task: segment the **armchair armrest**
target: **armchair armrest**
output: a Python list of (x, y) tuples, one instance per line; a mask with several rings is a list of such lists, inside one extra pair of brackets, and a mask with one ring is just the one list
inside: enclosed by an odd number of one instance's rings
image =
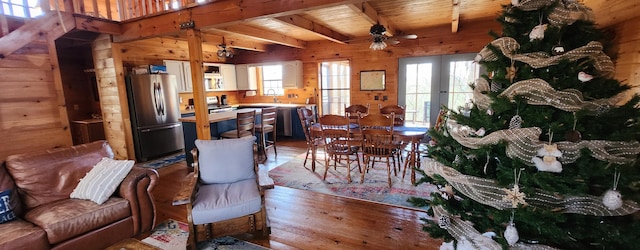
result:
[(274, 183), (273, 179), (268, 176), (268, 169), (264, 165), (260, 165), (258, 171), (258, 183), (260, 187), (261, 190), (272, 189), (274, 188)]
[(119, 186), (118, 195), (123, 198), (128, 200), (130, 204), (134, 227), (133, 230), (135, 235), (149, 231), (154, 227), (156, 215), (156, 208), (152, 192), (156, 185), (159, 177), (157, 172), (155, 170), (138, 167), (133, 167), (132, 169)]

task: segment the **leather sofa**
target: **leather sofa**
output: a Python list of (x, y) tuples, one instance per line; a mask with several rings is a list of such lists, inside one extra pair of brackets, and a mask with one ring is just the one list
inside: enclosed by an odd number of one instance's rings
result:
[(6, 194), (0, 201), (0, 212), (14, 211), (2, 216), (12, 220), (0, 224), (0, 249), (103, 249), (119, 241), (150, 231), (155, 225), (156, 212), (152, 192), (158, 180), (158, 173), (154, 170), (134, 166), (107, 201), (100, 205), (90, 200), (68, 198), (82, 178), (104, 157), (114, 158), (113, 150), (105, 140), (64, 148), (59, 148), (9, 156), (0, 170), (0, 192)]

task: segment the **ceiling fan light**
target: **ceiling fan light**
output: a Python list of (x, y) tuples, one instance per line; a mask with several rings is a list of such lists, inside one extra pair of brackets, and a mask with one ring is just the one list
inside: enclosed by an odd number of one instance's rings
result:
[(378, 41), (376, 41), (372, 42), (369, 48), (373, 50), (382, 50), (386, 48), (387, 47), (386, 43), (382, 40)]

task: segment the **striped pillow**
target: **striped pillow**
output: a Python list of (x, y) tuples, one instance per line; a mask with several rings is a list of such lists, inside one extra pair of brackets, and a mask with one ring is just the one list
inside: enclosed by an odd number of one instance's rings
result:
[(71, 198), (90, 200), (98, 204), (102, 204), (113, 194), (115, 190), (130, 171), (134, 164), (134, 160), (115, 160), (105, 157), (93, 167), (93, 169), (87, 173), (70, 195)]

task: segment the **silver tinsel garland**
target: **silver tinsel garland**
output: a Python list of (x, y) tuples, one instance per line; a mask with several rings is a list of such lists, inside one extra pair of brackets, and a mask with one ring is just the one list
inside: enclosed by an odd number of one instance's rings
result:
[[(501, 51), (503, 55), (515, 61), (519, 61), (527, 64), (536, 69), (558, 64), (561, 61), (566, 59), (574, 62), (581, 58), (590, 57), (593, 61), (593, 67), (604, 75), (608, 75), (614, 71), (614, 65), (609, 56), (608, 56), (602, 51), (603, 47), (601, 43), (594, 41), (589, 42), (587, 45), (568, 51), (564, 54), (552, 56), (545, 52), (536, 52), (520, 54), (514, 52), (520, 48), (520, 44), (514, 39), (510, 37), (502, 37), (495, 40), (490, 43), (492, 46), (496, 47)], [(495, 61), (500, 58), (491, 50), (487, 47), (484, 47), (478, 54), (477, 61)]]
[[(561, 194), (547, 192), (547, 191), (536, 189), (524, 198), (528, 206), (550, 210), (562, 213), (568, 213), (595, 216), (622, 216), (632, 214), (640, 210), (640, 206), (634, 201), (626, 200), (620, 208), (613, 210), (608, 209), (602, 202), (602, 198), (598, 196), (587, 195), (579, 196), (565, 196)], [(425, 173), (430, 176), (437, 175), (445, 179), (454, 189), (477, 202), (501, 210), (514, 208), (512, 202), (503, 198), (508, 196), (507, 188), (499, 186), (494, 180), (472, 176), (462, 174), (456, 170), (433, 160), (423, 161), (425, 168)]]

